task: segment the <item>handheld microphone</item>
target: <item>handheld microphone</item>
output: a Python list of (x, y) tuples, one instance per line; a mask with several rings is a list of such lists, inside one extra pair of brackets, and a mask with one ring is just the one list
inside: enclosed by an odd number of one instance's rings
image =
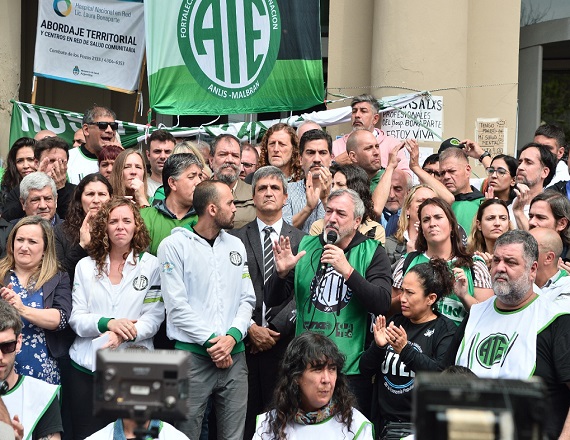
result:
[[(334, 244), (336, 243), (338, 239), (338, 235), (336, 231), (332, 230), (326, 233), (326, 244)], [(328, 265), (327, 263), (321, 263), (321, 273), (323, 273), (324, 274)]]

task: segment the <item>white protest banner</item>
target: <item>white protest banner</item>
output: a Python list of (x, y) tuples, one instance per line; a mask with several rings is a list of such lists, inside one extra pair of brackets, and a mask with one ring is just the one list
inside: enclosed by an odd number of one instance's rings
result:
[(145, 47), (144, 10), (142, 0), (45, 0), (39, 0), (37, 30), (34, 65), (34, 75), (47, 78), (131, 93), (137, 90)]
[[(443, 134), (443, 96), (433, 96), (424, 94), (400, 106), (394, 106), (395, 109), (387, 111), (382, 114), (381, 128), (386, 134), (400, 139), (413, 138), (419, 141), (424, 141), (441, 142)], [(380, 99), (383, 101), (391, 101), (398, 97), (387, 97)]]

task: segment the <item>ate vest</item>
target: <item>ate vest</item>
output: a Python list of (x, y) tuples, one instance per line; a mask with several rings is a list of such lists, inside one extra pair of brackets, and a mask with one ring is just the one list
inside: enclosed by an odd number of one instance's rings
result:
[[(459, 298), (455, 294), (451, 293), (449, 295), (445, 296), (438, 301), (437, 306), (438, 312), (452, 320), (455, 324), (459, 326), (465, 317), (467, 312)], [(474, 296), (474, 285), (472, 272), (469, 268), (461, 267), (466, 276), (468, 283), (468, 293), (470, 296)], [(407, 271), (412, 267), (418, 264), (430, 262), (430, 259), (425, 254), (421, 254), (414, 258), (408, 267), (403, 269)], [(449, 267), (452, 268), (453, 260), (448, 262)]]
[[(367, 320), (368, 315), (367, 311), (358, 299), (354, 298), (352, 290), (347, 287), (342, 276), (332, 266), (328, 266), (324, 274), (320, 274), (320, 263), (323, 247), (319, 236), (305, 236), (299, 246), (299, 251), (306, 250), (306, 255), (299, 260), (295, 269), (295, 297), (297, 306), (296, 335), (309, 330), (332, 338), (346, 358), (344, 373), (350, 375), (359, 374), (359, 359), (365, 348), (366, 333), (368, 329)], [(351, 266), (364, 277), (367, 269), (370, 264), (379, 244), (376, 240), (366, 240), (348, 250), (347, 259)]]

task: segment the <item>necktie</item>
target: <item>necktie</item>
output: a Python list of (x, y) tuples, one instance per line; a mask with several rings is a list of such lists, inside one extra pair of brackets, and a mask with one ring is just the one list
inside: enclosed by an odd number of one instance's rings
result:
[(264, 235), (265, 233), (264, 240), (263, 256), (264, 260), (264, 285), (274, 271), (274, 259), (272, 245), (271, 235), (274, 231), (273, 227), (267, 226), (263, 229)]
[[(264, 283), (265, 285), (272, 274), (274, 270), (274, 258), (272, 246), (271, 233), (275, 232), (273, 228), (267, 225), (263, 230), (264, 234), (264, 254), (263, 252), (264, 260)], [(262, 326), (267, 327), (269, 319), (269, 314), (272, 308), (267, 308), (264, 300), (262, 307)]]

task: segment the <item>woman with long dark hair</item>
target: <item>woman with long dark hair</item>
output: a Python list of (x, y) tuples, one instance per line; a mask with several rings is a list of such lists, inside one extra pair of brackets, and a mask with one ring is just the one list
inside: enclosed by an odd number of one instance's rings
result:
[(102, 205), (110, 199), (113, 193), (112, 187), (107, 179), (99, 173), (94, 173), (86, 176), (81, 180), (75, 189), (67, 211), (65, 222), (56, 226), (54, 230), (56, 243), (56, 251), (58, 260), (69, 275), (72, 284), (77, 263), (88, 255), (86, 250), (90, 242), (90, 222)]
[[(378, 316), (374, 326), (374, 341), (361, 357), (359, 366), (362, 374), (371, 377), (376, 374), (376, 388), (378, 414), (374, 417), (381, 439), (401, 438), (412, 433), (411, 415), (414, 378), (418, 371), (439, 371), (453, 337), (457, 328), (452, 321), (439, 313), (436, 305), (439, 300), (449, 294), (454, 288), (454, 276), (446, 261), (436, 258), (428, 262), (414, 265), (406, 274), (402, 283), (401, 312), (387, 320), (384, 316)], [(460, 269), (454, 269), (458, 276), (465, 276)]]
[(401, 288), (403, 277), (412, 266), (436, 258), (440, 258), (448, 262), (451, 267), (457, 267), (463, 270), (469, 282), (468, 294), (458, 297), (454, 293), (444, 297), (437, 302), (438, 311), (452, 320), (459, 326), (472, 304), (486, 300), (493, 295), (490, 273), (484, 260), (467, 252), (461, 238), (457, 220), (449, 204), (438, 198), (429, 198), (422, 203), (418, 210), (420, 225), (416, 242), (416, 250), (402, 257), (396, 265), (393, 274), (393, 287), (392, 298), (397, 301), (402, 292)]
[(34, 156), (34, 149), (36, 142), (33, 138), (23, 137), (16, 140), (9, 151), (4, 166), (4, 170), (0, 186), (0, 206), (3, 206), (8, 193), (14, 188), (19, 185), (24, 176), (32, 172), (37, 171), (38, 164)]
[(373, 429), (371, 424), (359, 411), (354, 408), (355, 398), (348, 388), (346, 378), (342, 372), (345, 360), (344, 356), (333, 341), (323, 335), (311, 332), (305, 332), (292, 340), (287, 349), (282, 361), (277, 384), (274, 394), (273, 410), (258, 417), (254, 440), (334, 439), (333, 438), (373, 440)]
[(515, 178), (518, 165), (518, 160), (509, 155), (499, 154), (492, 158), (491, 164), (486, 170), (488, 177), (486, 181), (486, 187), (482, 188), (489, 198), (497, 198), (503, 200), (509, 206), (517, 195), (514, 190), (516, 183)]
[[(385, 231), (381, 224), (374, 220), (376, 216), (374, 212), (372, 197), (370, 190), (370, 186), (369, 179), (366, 173), (362, 168), (355, 165), (339, 165), (330, 167), (333, 178), (331, 192), (339, 189), (348, 188), (357, 192), (364, 204), (365, 212), (362, 222), (359, 228), (359, 232), (368, 237), (379, 241), (384, 245), (386, 240)], [(312, 224), (309, 233), (312, 235), (321, 235), (324, 225), (324, 219), (319, 219)]]

